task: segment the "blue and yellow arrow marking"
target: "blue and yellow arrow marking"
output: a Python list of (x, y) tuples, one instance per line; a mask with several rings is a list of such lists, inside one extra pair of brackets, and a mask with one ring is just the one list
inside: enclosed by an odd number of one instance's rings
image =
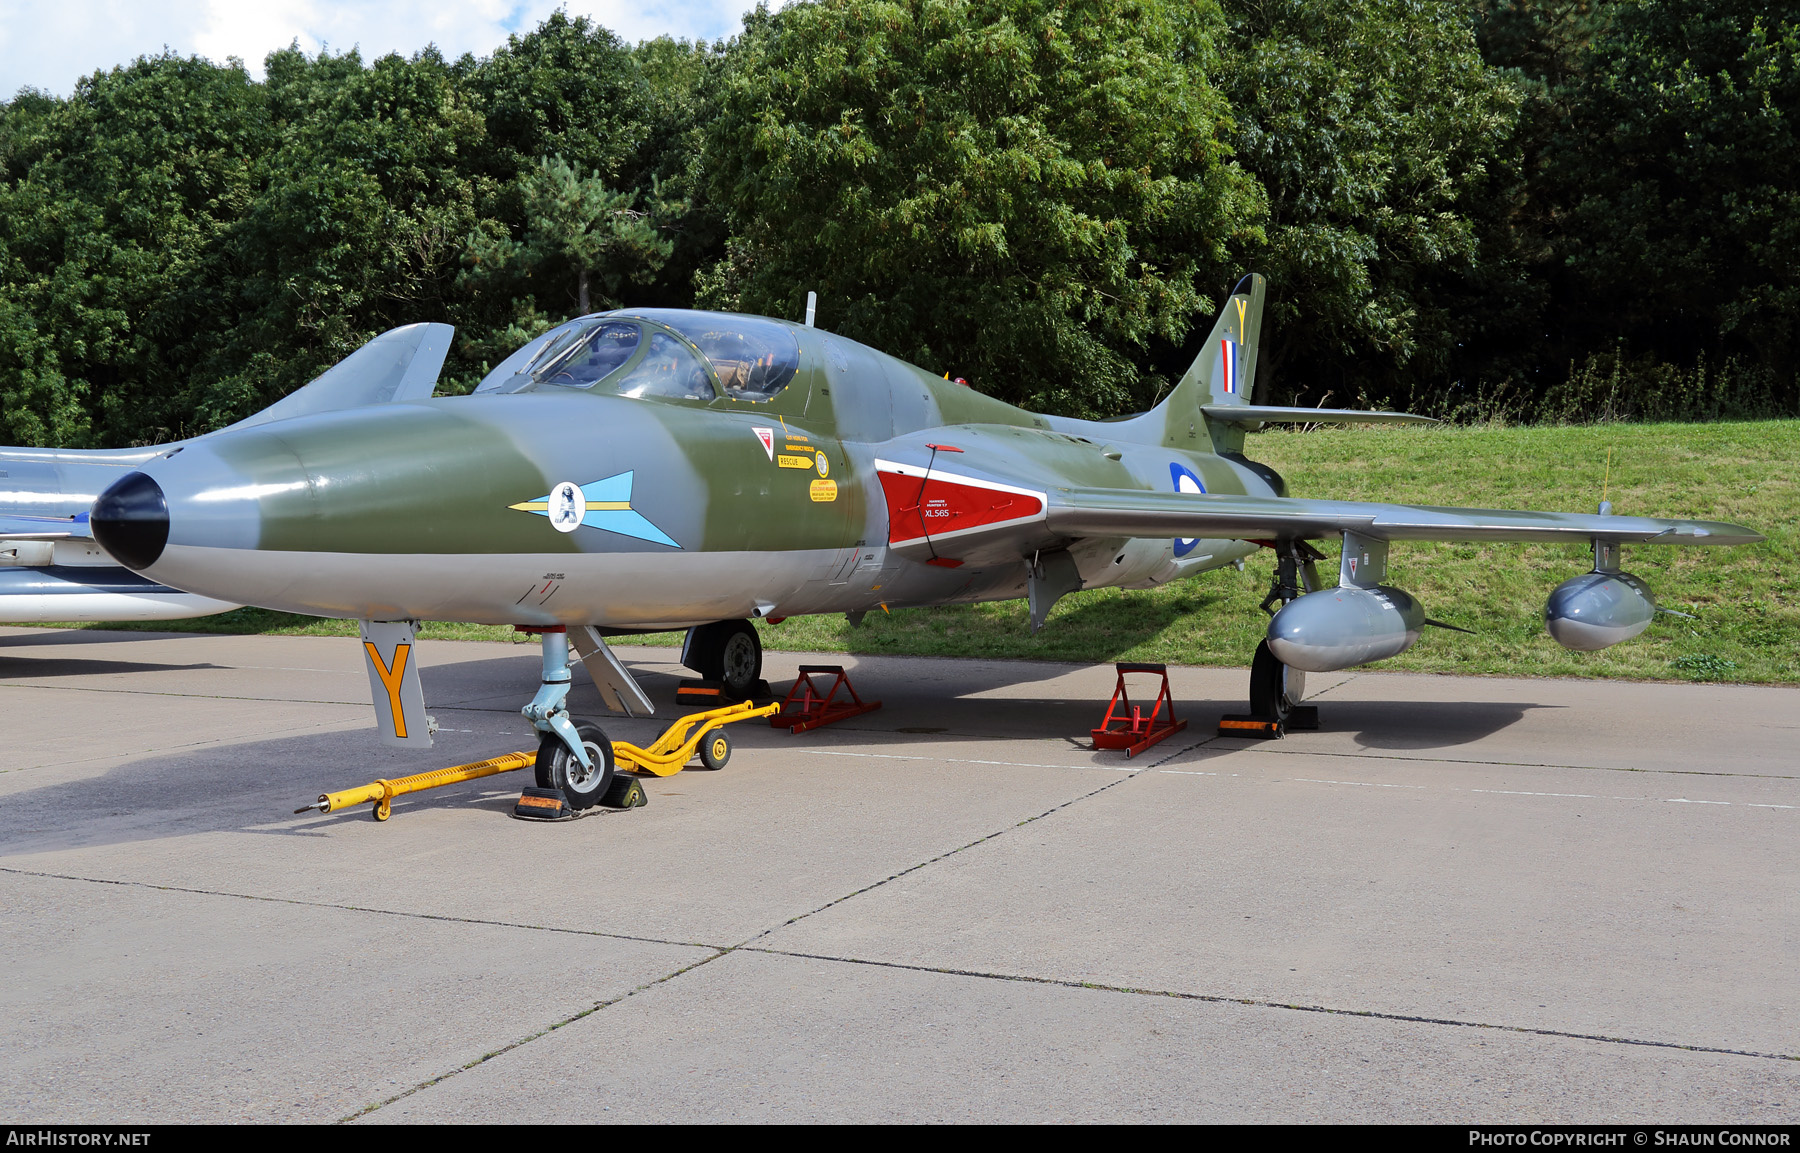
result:
[[(586, 505), (581, 525), (677, 548), (682, 547), (630, 506), (634, 471), (627, 472), (579, 486)], [(549, 517), (552, 493), (534, 500), (513, 504), (509, 508)]]

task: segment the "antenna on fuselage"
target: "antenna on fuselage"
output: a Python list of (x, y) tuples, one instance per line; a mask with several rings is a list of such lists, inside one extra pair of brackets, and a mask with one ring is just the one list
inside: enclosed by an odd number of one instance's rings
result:
[(806, 327), (814, 327), (816, 311), (817, 293), (809, 290), (807, 297), (807, 302), (804, 322)]

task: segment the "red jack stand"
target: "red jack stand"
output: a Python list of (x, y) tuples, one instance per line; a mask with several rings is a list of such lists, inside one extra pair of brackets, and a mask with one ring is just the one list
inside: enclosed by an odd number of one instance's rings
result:
[[(800, 666), (798, 677), (787, 696), (779, 713), (769, 718), (772, 726), (789, 728), (791, 733), (797, 734), (880, 708), (881, 701), (865, 702), (857, 695), (842, 666)], [(816, 674), (828, 674), (834, 677), (826, 691), (822, 692), (812, 678)], [(848, 693), (848, 701), (840, 701), (835, 699), (840, 686)]]
[[(1101, 727), (1091, 730), (1095, 750), (1124, 749), (1128, 759), (1186, 727), (1187, 722), (1174, 719), (1172, 698), (1165, 664), (1119, 663), (1115, 665), (1118, 675), (1117, 685)], [(1146, 673), (1161, 677), (1160, 690), (1148, 716), (1143, 716), (1141, 706), (1133, 705), (1127, 691), (1125, 677), (1127, 673)]]

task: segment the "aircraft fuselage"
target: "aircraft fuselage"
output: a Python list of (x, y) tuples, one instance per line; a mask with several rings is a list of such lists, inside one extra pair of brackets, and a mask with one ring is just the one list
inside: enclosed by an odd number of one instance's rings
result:
[[(621, 629), (677, 628), (710, 621), (1023, 597), (1032, 553), (1013, 546), (991, 557), (953, 547), (957, 526), (1006, 516), (1059, 487), (1272, 494), (1256, 471), (1217, 455), (1126, 441), (1121, 426), (1032, 415), (833, 335), (789, 325), (800, 347), (799, 372), (772, 400), (630, 397), (561, 386), (411, 402), (301, 417), (213, 436), (140, 466), (166, 504), (166, 539), (132, 567), (170, 586), (280, 610), (363, 619), (430, 618), (517, 625), (592, 624)], [(1085, 540), (1072, 554), (1084, 587), (1151, 585), (1229, 563), (1255, 550), (1243, 541)], [(1039, 549), (1064, 544), (1045, 531)]]

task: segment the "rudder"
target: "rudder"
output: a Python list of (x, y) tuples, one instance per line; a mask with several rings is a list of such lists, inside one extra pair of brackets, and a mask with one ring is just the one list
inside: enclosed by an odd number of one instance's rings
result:
[(1206, 421), (1199, 408), (1204, 405), (1244, 405), (1252, 399), (1266, 286), (1265, 277), (1252, 273), (1242, 278), (1227, 299), (1205, 345), (1170, 394), (1151, 413), (1161, 417), (1163, 445), (1204, 451), (1210, 447)]

